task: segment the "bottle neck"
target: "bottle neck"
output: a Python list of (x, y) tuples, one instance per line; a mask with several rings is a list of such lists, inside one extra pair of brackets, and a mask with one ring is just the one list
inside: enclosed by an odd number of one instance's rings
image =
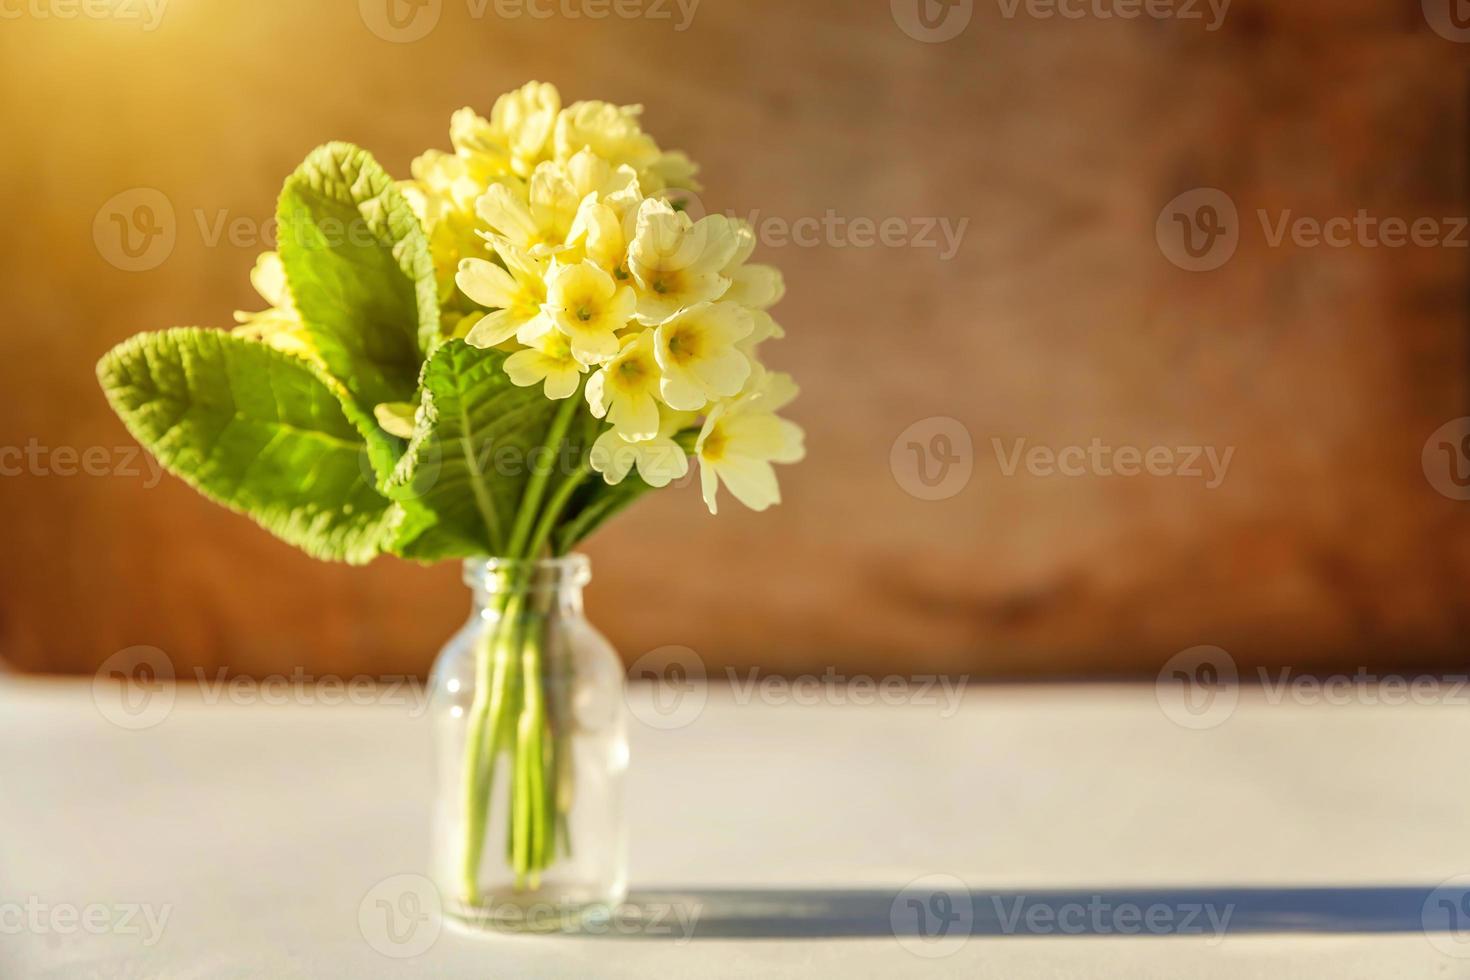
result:
[(590, 579), (590, 562), (584, 554), (573, 554), (557, 558), (532, 560), (492, 559), (467, 559), (463, 566), (463, 579), (472, 590), (472, 610), (475, 615), (497, 615), (512, 607), (527, 610), (555, 611), (562, 616), (582, 616), (582, 589)]

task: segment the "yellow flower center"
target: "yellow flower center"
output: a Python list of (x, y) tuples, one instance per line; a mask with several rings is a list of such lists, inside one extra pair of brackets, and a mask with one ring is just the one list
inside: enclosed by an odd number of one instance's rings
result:
[(717, 423), (706, 437), (702, 445), (701, 452), (702, 457), (712, 462), (717, 462), (723, 458), (727, 444), (727, 438), (722, 425)]
[(546, 356), (557, 362), (565, 363), (572, 360), (572, 355), (570, 343), (570, 339), (556, 330), (551, 330), (545, 349)]
[(617, 372), (622, 387), (631, 388), (639, 384), (648, 374), (646, 367), (640, 359), (628, 359), (623, 361), (618, 365)]
[(676, 363), (683, 364), (699, 358), (703, 350), (702, 335), (698, 330), (686, 327), (682, 327), (671, 332), (666, 342), (665, 346), (668, 353)]
[(684, 291), (684, 283), (680, 270), (672, 270), (659, 273), (652, 278), (651, 285), (654, 292), (659, 295), (676, 294)]

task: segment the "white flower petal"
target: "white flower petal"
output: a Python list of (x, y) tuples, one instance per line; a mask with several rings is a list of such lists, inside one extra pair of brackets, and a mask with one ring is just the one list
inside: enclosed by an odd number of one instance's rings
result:
[(727, 455), (715, 468), (721, 480), (736, 498), (751, 510), (762, 511), (780, 502), (779, 485), (773, 468), (767, 461), (741, 456)]
[(556, 328), (550, 317), (543, 312), (539, 312), (519, 325), (516, 331), (516, 337), (519, 342), (528, 346), (538, 346), (548, 331)]
[(618, 485), (627, 476), (635, 462), (637, 450), (623, 439), (613, 430), (609, 429), (597, 438), (589, 454), (589, 462), (593, 469), (602, 474), (609, 485)]
[(717, 491), (719, 483), (715, 470), (708, 462), (701, 461), (700, 470), (701, 490), (703, 498), (711, 515), (717, 514)]
[(568, 366), (556, 366), (549, 369), (546, 374), (544, 392), (549, 399), (556, 400), (562, 400), (574, 394), (579, 383), (581, 371), (577, 365), (573, 364)]
[(608, 414), (609, 406), (606, 396), (606, 381), (607, 373), (605, 368), (594, 373), (589, 379), (585, 389), (585, 396), (589, 406), (595, 417), (603, 418)]
[(721, 298), (746, 306), (763, 310), (773, 305), (781, 299), (785, 291), (784, 280), (779, 270), (772, 266), (755, 264), (740, 267), (730, 275), (732, 282), (729, 289)]
[(563, 323), (559, 320), (557, 326), (570, 337), (572, 351), (577, 360), (588, 366), (604, 362), (618, 353), (619, 341), (615, 334), (607, 330), (585, 330), (567, 331)]
[(651, 396), (642, 395), (618, 400), (612, 407), (608, 416), (621, 435), (633, 442), (652, 438), (657, 435), (659, 420), (657, 403)]
[(653, 488), (662, 488), (675, 479), (682, 478), (688, 471), (688, 456), (671, 438), (656, 438), (650, 441), (634, 444), (637, 449), (637, 466), (641, 478)]
[(415, 426), (416, 405), (405, 402), (378, 403), (374, 408), (374, 415), (379, 427), (390, 434), (406, 439), (412, 438)]
[(529, 387), (537, 384), (547, 377), (545, 356), (540, 351), (527, 349), (515, 352), (508, 357), (504, 364), (505, 372), (513, 384), (522, 387)]
[(694, 383), (684, 372), (665, 370), (660, 382), (660, 394), (664, 402), (670, 407), (681, 411), (696, 412), (702, 410), (708, 400), (702, 387)]
[(791, 462), (799, 460), (804, 453), (803, 446), (804, 432), (795, 424), (764, 412), (734, 412), (727, 417), (724, 426), (729, 453), (749, 458)]
[(731, 223), (736, 242), (736, 246), (727, 264), (722, 271), (729, 277), (739, 265), (747, 261), (753, 252), (756, 245), (756, 238), (753, 227), (747, 222), (739, 219), (732, 219)]
[(267, 251), (259, 255), (249, 277), (252, 285), (269, 306), (286, 309), (292, 308), (292, 301), (290, 296), (283, 264), (277, 252)]
[(489, 308), (508, 308), (516, 303), (520, 290), (514, 278), (505, 269), (485, 259), (468, 258), (461, 261), (455, 280), (461, 291), (476, 303)]
[[(738, 394), (751, 372), (750, 362), (740, 351), (731, 348), (702, 359), (691, 368), (705, 392), (714, 397), (730, 397)], [(674, 407), (684, 407), (670, 403)]]
[(487, 314), (476, 322), (466, 335), (466, 342), (477, 348), (486, 348), (495, 346), (515, 336), (522, 323), (513, 310), (502, 309)]
[(495, 233), (509, 240), (512, 244), (527, 248), (537, 236), (537, 225), (528, 206), (516, 197), (509, 187), (503, 184), (494, 184), (476, 201), (476, 213)]

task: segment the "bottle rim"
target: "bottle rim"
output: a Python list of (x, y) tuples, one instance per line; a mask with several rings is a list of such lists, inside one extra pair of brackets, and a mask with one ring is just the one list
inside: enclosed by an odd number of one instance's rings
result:
[(463, 581), (476, 590), (493, 593), (552, 588), (579, 588), (587, 584), (591, 579), (590, 560), (584, 553), (575, 552), (563, 556), (537, 559), (516, 559), (497, 557), (484, 557), (465, 559), (463, 563)]

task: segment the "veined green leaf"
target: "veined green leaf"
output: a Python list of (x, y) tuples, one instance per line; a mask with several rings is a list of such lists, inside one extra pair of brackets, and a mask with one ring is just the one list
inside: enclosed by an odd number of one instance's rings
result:
[(504, 353), (493, 349), (481, 350), (456, 339), (442, 344), (425, 365), (422, 378), (423, 403), (410, 444), (386, 485), (386, 492), (404, 508), (395, 550), (404, 557), (423, 560), (502, 554), (533, 467), (551, 467), (552, 484), (575, 468), (580, 460), (577, 444), (540, 449), (560, 403), (546, 399), (539, 387), (521, 388), (512, 384), (503, 371)]
[[(339, 381), (368, 420), (381, 402), (412, 402), (422, 362), (439, 340), (439, 318), (434, 270), (423, 229), (396, 184), (365, 150), (337, 141), (314, 150), (285, 184), (278, 206), (279, 250), (291, 293), (306, 330), (331, 374)], [(371, 426), (366, 432), (377, 471), (385, 476), (397, 460), (403, 443)]]
[(212, 500), (251, 517), (268, 530), (317, 558), (362, 564), (378, 553), (386, 537), (390, 502), (375, 490), (361, 431), (312, 364), (262, 344), (218, 330), (179, 328), (136, 336), (113, 349), (98, 363), (98, 376), (109, 402), (132, 434), (170, 471)]

